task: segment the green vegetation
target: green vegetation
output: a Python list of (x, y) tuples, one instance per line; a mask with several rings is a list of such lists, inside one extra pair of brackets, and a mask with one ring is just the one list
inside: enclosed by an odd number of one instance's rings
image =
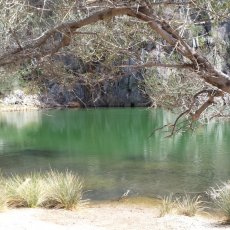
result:
[(222, 184), (222, 185), (215, 188), (211, 188), (209, 192), (208, 193), (211, 197), (214, 202), (224, 213), (228, 220), (230, 220), (230, 181), (227, 182), (223, 183)]
[(13, 175), (11, 178), (2, 179), (2, 189), (0, 201), (0, 208), (4, 208), (6, 203), (8, 207), (27, 207), (31, 208), (38, 207), (53, 208), (74, 209), (78, 207), (82, 202), (82, 182), (79, 177), (75, 175), (71, 172), (67, 171), (63, 173), (55, 171), (51, 171), (43, 175), (39, 173), (34, 173), (24, 176)]

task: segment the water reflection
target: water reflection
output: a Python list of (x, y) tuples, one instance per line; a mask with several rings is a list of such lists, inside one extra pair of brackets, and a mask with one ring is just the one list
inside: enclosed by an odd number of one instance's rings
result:
[[(165, 132), (156, 132), (151, 138), (147, 138), (152, 130), (174, 119), (175, 115), (162, 110), (134, 109), (98, 109), (96, 110), (66, 110), (39, 112), (31, 119), (24, 119), (28, 122), (22, 123), (23, 119), (16, 119), (16, 113), (12, 113), (11, 117), (1, 119), (0, 146), (0, 168), (7, 174), (13, 172), (21, 173), (36, 170), (45, 170), (51, 167), (61, 170), (70, 169), (76, 171), (85, 178), (86, 188), (92, 191), (86, 195), (94, 199), (109, 199), (120, 195), (128, 189), (135, 195), (142, 195), (146, 196), (161, 195), (171, 192), (200, 192), (220, 181), (229, 179), (230, 174), (229, 137), (230, 133), (229, 128), (230, 124), (226, 122), (218, 123), (212, 123), (193, 132), (182, 133), (172, 138), (164, 138)], [(32, 116), (25, 112), (23, 116)]]
[(41, 112), (36, 110), (32, 110), (26, 112), (22, 111), (8, 112), (4, 112), (0, 113), (0, 119), (1, 123), (4, 123), (8, 125), (11, 125), (18, 129), (21, 129), (27, 126), (32, 124), (34, 126), (35, 124), (39, 124), (39, 123), (41, 120)]

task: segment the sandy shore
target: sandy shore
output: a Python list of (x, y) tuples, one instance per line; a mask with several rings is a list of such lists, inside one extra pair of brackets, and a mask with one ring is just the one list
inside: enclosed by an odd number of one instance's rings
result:
[(109, 202), (111, 203), (90, 204), (75, 211), (57, 210), (33, 209), (18, 209), (8, 210), (0, 213), (0, 229), (5, 230), (40, 230), (42, 229), (47, 230), (106, 230), (148, 230), (152, 229), (157, 230), (164, 230), (169, 229), (174, 230), (197, 230), (195, 229), (204, 230), (219, 230), (230, 229), (230, 225), (223, 225), (220, 219), (210, 216), (206, 217), (202, 216), (190, 217), (175, 215), (167, 215), (163, 217), (159, 217), (159, 210), (156, 206), (152, 207), (150, 205), (142, 204), (132, 204), (120, 202)]

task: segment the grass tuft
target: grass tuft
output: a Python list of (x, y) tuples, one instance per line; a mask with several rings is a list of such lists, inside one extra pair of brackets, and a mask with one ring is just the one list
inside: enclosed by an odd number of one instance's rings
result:
[(162, 199), (161, 197), (162, 201), (160, 208), (160, 217), (162, 217), (169, 213), (173, 210), (175, 203), (172, 198), (173, 195), (171, 194), (168, 196), (164, 196)]
[(227, 182), (223, 183), (222, 184), (222, 185), (215, 188), (211, 188), (209, 192), (208, 190), (208, 193), (212, 199), (215, 204), (222, 210), (227, 218), (227, 220), (230, 220), (230, 181)]
[(42, 205), (43, 206), (47, 208), (61, 208), (70, 210), (75, 209), (81, 204), (82, 204), (82, 182), (80, 178), (71, 172), (67, 171), (64, 173), (50, 170), (45, 177), (45, 181), (46, 185), (44, 201)]
[(178, 213), (183, 215), (190, 216), (194, 216), (197, 212), (205, 210), (204, 209), (203, 205), (203, 201), (200, 200), (200, 196), (192, 197), (186, 194), (186, 195), (181, 198), (182, 199), (177, 199), (176, 204), (176, 206)]
[(3, 186), (2, 186), (5, 193), (1, 202), (1, 196), (0, 199), (0, 209), (4, 204), (4, 200), (8, 207), (18, 208), (19, 207), (26, 207), (33, 208), (37, 207), (54, 208), (61, 208), (70, 210), (74, 209), (82, 203), (82, 182), (78, 176), (69, 171), (63, 173), (52, 170), (44, 175), (42, 175), (39, 173), (35, 173), (28, 175), (24, 176), (14, 175), (4, 180)]
[(15, 175), (5, 180), (6, 201), (8, 206), (11, 207), (29, 207), (31, 208), (38, 207), (42, 201), (43, 195), (43, 187), (44, 181), (41, 175), (37, 173), (35, 174), (36, 173), (25, 176), (21, 176)]

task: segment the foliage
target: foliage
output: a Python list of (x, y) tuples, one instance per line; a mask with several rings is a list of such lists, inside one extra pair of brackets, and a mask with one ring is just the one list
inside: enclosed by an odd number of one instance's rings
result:
[(223, 183), (215, 188), (214, 187), (209, 190), (208, 193), (211, 197), (214, 202), (225, 214), (228, 219), (230, 219), (230, 181)]
[[(211, 85), (220, 87), (221, 84), (214, 82), (216, 79), (207, 80), (205, 74), (212, 76), (213, 72), (212, 65), (216, 65), (218, 70), (223, 68), (224, 59), (227, 55), (225, 45), (218, 41), (219, 35), (212, 36), (213, 31), (224, 22), (229, 19), (229, 1), (225, 0), (221, 1), (210, 0), (207, 4), (205, 0), (191, 1), (169, 1), (171, 2), (149, 0), (143, 1), (138, 0), (130, 1), (85, 0), (79, 1), (69, 0), (45, 1), (23, 0), (14, 0), (6, 1), (0, 0), (0, 34), (2, 38), (0, 42), (0, 49), (2, 65), (8, 64), (8, 59), (23, 72), (23, 78), (28, 78), (28, 85), (32, 88), (39, 90), (41, 86), (47, 87), (50, 79), (65, 86), (80, 82), (88, 87), (92, 92), (97, 89), (96, 85), (108, 79), (131, 75), (136, 75), (137, 71), (132, 65), (140, 66), (148, 62), (164, 66), (171, 65), (170, 69), (163, 71), (158, 68), (147, 70), (142, 66), (140, 71), (146, 79), (146, 89), (155, 104), (170, 108), (180, 106), (187, 109), (192, 96), (205, 85), (199, 79), (189, 76), (189, 71), (171, 71), (171, 67), (175, 67), (176, 63), (180, 63), (185, 68), (189, 68)], [(63, 54), (73, 55), (82, 61), (86, 71), (69, 71), (63, 63), (55, 61), (55, 56)], [(160, 25), (159, 29), (166, 35), (159, 34), (157, 29), (149, 30), (150, 21), (146, 19), (150, 14), (154, 22)], [(113, 16), (112, 9), (120, 15), (120, 7), (124, 7), (128, 16), (120, 16), (107, 20), (108, 16)], [(105, 9), (110, 10), (101, 12), (102, 17), (95, 17), (95, 13)], [(221, 78), (225, 78), (218, 71), (214, 71)], [(38, 89), (32, 85), (39, 85)], [(211, 43), (210, 36), (214, 38)], [(25, 73), (28, 65), (29, 71)], [(78, 22), (84, 22), (81, 26)], [(33, 64), (28, 64), (29, 60)], [(127, 6), (132, 8), (128, 10)]]
[(180, 107), (184, 110), (190, 104), (194, 94), (202, 89), (203, 85), (203, 82), (195, 76), (191, 76), (191, 74), (187, 75), (185, 72), (183, 73), (172, 71), (169, 70), (165, 77), (160, 75), (158, 71), (153, 69), (154, 70), (147, 70), (146, 75), (149, 76), (145, 78), (145, 85), (147, 93), (151, 96), (154, 106), (160, 106), (171, 109)]

